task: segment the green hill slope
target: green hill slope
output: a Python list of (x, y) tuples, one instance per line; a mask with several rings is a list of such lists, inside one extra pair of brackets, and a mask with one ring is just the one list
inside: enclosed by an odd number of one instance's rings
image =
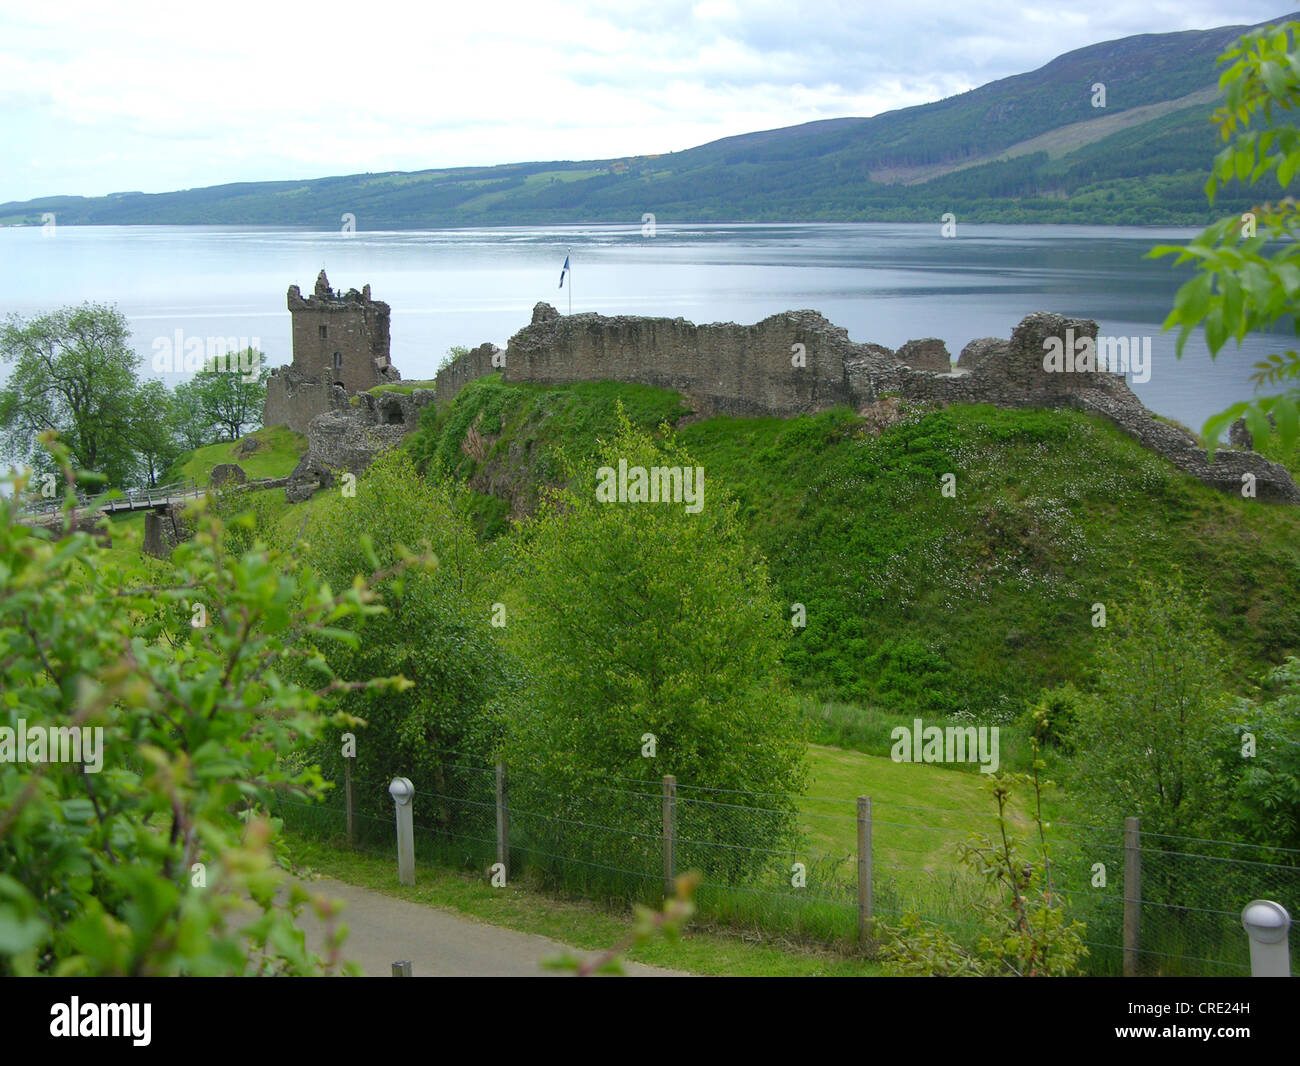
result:
[(181, 454), (163, 479), (167, 483), (193, 481), (206, 484), (213, 468), (220, 464), (231, 463), (239, 465), (248, 477), (254, 479), (283, 477), (290, 474), (307, 449), (307, 438), (285, 426), (272, 426), (250, 432), (238, 441), (224, 441)]
[[(1108, 423), (1076, 412), (965, 407), (913, 412), (882, 430), (846, 409), (790, 419), (689, 418), (676, 393), (604, 382), (557, 388), (509, 385), (488, 377), (471, 384), (442, 412), (431, 409), (407, 444), (421, 460), (467, 481), (484, 533), (493, 538), (508, 528), (507, 515), (530, 509), (540, 482), (557, 477), (559, 448), (578, 459), (593, 454), (596, 438), (612, 435), (620, 398), (633, 421), (646, 426), (682, 422), (678, 437), (704, 469), (714, 499), (722, 486), (739, 501), (742, 519), (769, 559), (774, 579), (787, 602), (806, 605), (807, 628), (792, 630), (787, 659), (796, 682), (812, 694), (930, 715), (969, 711), (1006, 720), (1043, 686), (1087, 681), (1097, 632), (1091, 625), (1093, 603), (1105, 603), (1113, 623), (1139, 578), (1180, 573), (1214, 629), (1230, 642), (1246, 679), (1300, 648), (1300, 605), (1291, 594), (1300, 560), (1300, 510), (1226, 496), (1179, 472)], [(483, 445), (475, 461), (461, 447), (472, 424)], [(957, 498), (943, 497), (939, 481), (945, 472), (956, 475)]]

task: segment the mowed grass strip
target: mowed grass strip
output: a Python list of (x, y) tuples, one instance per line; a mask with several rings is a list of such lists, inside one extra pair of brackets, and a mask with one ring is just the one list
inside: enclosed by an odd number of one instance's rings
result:
[[(975, 832), (993, 834), (996, 830), (996, 805), (989, 787), (989, 775), (965, 773), (937, 764), (895, 762), (888, 758), (821, 745), (809, 745), (811, 775), (807, 795), (799, 801), (810, 848), (829, 857), (857, 858), (857, 796), (869, 796), (872, 801), (872, 846), (874, 863), (901, 883), (933, 883), (933, 874), (965, 873), (955, 846)], [(1012, 820), (1017, 837), (1026, 838), (1034, 828), (1025, 815), (1029, 797), (1012, 795)]]

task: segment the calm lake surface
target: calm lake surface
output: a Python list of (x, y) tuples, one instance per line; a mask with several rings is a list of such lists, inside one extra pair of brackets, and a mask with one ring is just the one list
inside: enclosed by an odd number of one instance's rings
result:
[(938, 224), (781, 224), (659, 225), (653, 236), (643, 236), (641, 225), (346, 233), (242, 227), (77, 227), (0, 229), (0, 312), (27, 316), (87, 300), (117, 304), (127, 317), (147, 373), (151, 373), (155, 338), (247, 337), (276, 366), (290, 361), (290, 319), (284, 295), (291, 282), (309, 292), (323, 267), (336, 290), (371, 285), (373, 296), (392, 305), (392, 358), (406, 380), (431, 377), (448, 346), (504, 342), (529, 321), (534, 303), (544, 300), (567, 312), (570, 286), (557, 288), (566, 250), (572, 249), (573, 312), (678, 316), (697, 322), (732, 321), (748, 324), (782, 310), (809, 308), (820, 311), (855, 339), (897, 347), (911, 338), (941, 337), (954, 357), (971, 338), (1008, 337), (1015, 324), (1030, 311), (1046, 310), (1098, 320), (1102, 334), (1152, 337), (1151, 380), (1132, 385), (1149, 408), (1199, 429), (1206, 416), (1252, 394), (1249, 364), (1285, 347), (1285, 338), (1249, 338), (1240, 351), (1230, 343), (1213, 362), (1197, 332), (1180, 361), (1174, 357), (1174, 334), (1159, 329), (1188, 270), (1142, 257), (1154, 244), (1186, 242), (1197, 230), (1114, 227), (959, 225), (956, 238), (941, 238)]

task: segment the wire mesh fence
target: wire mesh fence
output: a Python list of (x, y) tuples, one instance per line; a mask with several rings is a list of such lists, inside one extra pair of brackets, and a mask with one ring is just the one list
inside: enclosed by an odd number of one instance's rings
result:
[[(503, 771), (498, 788), (498, 766), (462, 756), (440, 765), (432, 788), (417, 789), (413, 799), (416, 861), (491, 874), (494, 864), (512, 882), (527, 881), (546, 890), (616, 903), (659, 903), (678, 872), (697, 871), (697, 922), (850, 951), (867, 950), (859, 931), (897, 922), (909, 911), (942, 926), (959, 941), (970, 945), (984, 930), (977, 908), (990, 900), (988, 884), (958, 859), (958, 843), (999, 830), (994, 813), (909, 805), (873, 796), (864, 811), (854, 799), (747, 792), (660, 780), (575, 775), (571, 781), (544, 780), (526, 768)], [(1300, 852), (1219, 841), (1144, 834), (1126, 839), (1124, 828), (1053, 822), (1048, 830), (1050, 888), (1064, 898), (1069, 916), (1085, 923), (1086, 971), (1098, 975), (1246, 975), (1250, 972), (1248, 942), (1239, 920), (1243, 906), (1256, 897), (1276, 900), (1294, 914), (1300, 906)], [(372, 784), (354, 794), (353, 845), (378, 854), (395, 855), (393, 805), (386, 791)], [(323, 838), (344, 838), (346, 798), (341, 783), (322, 805), (279, 800), (275, 811), (294, 831)], [(1036, 823), (1014, 816), (1007, 820), (1011, 834), (1036, 856)]]

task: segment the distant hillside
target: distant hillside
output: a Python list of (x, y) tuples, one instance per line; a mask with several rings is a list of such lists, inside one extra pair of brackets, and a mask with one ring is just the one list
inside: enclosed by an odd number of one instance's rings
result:
[[(1209, 30), (1135, 36), (1076, 49), (1029, 73), (1004, 78), (945, 100), (867, 118), (840, 118), (730, 137), (674, 154), (571, 162), (546, 162), (226, 185), (159, 194), (122, 193), (96, 198), (60, 196), (0, 205), (0, 224), (38, 224), (42, 212), (55, 212), (60, 224), (216, 224), (285, 225), (336, 230), (344, 213), (354, 214), (361, 229), (638, 221), (649, 211), (665, 222), (738, 221), (932, 221), (950, 210), (966, 221), (1197, 224), (1254, 202), (1244, 193), (1222, 197), (1211, 214), (1202, 189), (1218, 142), (1208, 117), (1217, 93), (1217, 55), (1251, 26), (1230, 26)], [(1105, 85), (1106, 107), (1092, 107), (1092, 85)]]

